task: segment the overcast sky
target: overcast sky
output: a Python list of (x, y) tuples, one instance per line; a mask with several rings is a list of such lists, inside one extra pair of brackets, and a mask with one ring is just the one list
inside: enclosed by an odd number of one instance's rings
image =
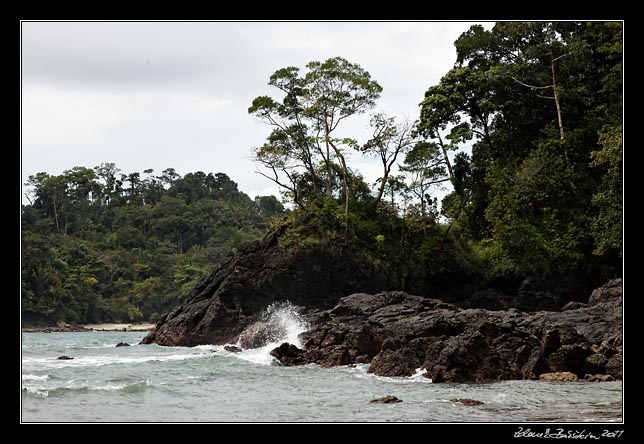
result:
[[(270, 75), (279, 68), (289, 66), (303, 67), (309, 61), (341, 56), (369, 71), (384, 89), (376, 109), (392, 115), (416, 119), (424, 92), (454, 65), (456, 55), (453, 43), (473, 23), (461, 22), (330, 23), (144, 22), (22, 22), (22, 181), (41, 170), (56, 175), (75, 166), (93, 167), (103, 162), (113, 162), (125, 173), (152, 168), (156, 174), (171, 166), (181, 174), (197, 171), (227, 173), (249, 196), (277, 194), (276, 186), (256, 173), (251, 157), (251, 147), (261, 145), (270, 129), (246, 112), (254, 97), (274, 93), (266, 84)], [(368, 115), (347, 124), (340, 136), (350, 136), (364, 142), (368, 136)], [(349, 163), (371, 181), (378, 177), (377, 163), (363, 161), (355, 154)]]

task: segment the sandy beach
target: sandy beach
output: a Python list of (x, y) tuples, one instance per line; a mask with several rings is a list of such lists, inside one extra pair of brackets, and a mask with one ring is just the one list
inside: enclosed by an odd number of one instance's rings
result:
[(156, 326), (152, 323), (137, 323), (133, 324), (121, 323), (104, 323), (102, 324), (86, 324), (80, 326), (87, 329), (97, 331), (146, 331), (150, 330)]

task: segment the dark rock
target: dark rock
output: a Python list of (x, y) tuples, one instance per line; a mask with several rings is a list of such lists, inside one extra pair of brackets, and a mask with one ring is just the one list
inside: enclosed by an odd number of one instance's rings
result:
[(613, 377), (617, 380), (622, 380), (622, 354), (615, 354), (609, 358), (605, 365), (605, 369), (607, 374), (611, 375)]
[(450, 402), (459, 403), (461, 403), (466, 406), (473, 406), (482, 405), (485, 403), (484, 402), (477, 400), (466, 398), (453, 398), (455, 399), (450, 399)]
[(548, 367), (554, 372), (572, 372), (582, 376), (585, 373), (586, 359), (592, 353), (590, 348), (586, 345), (574, 344), (576, 345), (563, 345), (555, 352), (550, 355), (547, 360)]
[[(223, 344), (233, 342), (246, 327), (259, 320), (259, 313), (273, 302), (287, 300), (298, 306), (326, 309), (333, 307), (340, 298), (357, 291), (375, 291), (385, 285), (378, 278), (381, 274), (371, 265), (366, 265), (359, 252), (344, 248), (311, 251), (296, 245), (287, 249), (280, 247), (279, 238), (289, 226), (284, 224), (259, 240), (241, 245), (236, 252), (231, 253), (221, 261), (211, 274), (196, 285), (187, 297), (184, 303), (162, 318), (141, 342), (145, 344), (155, 343), (170, 346), (192, 346), (204, 344)], [(303, 230), (307, 229), (306, 222), (302, 222)], [(315, 282), (312, 286), (312, 276)]]
[(584, 380), (588, 381), (589, 382), (610, 382), (615, 380), (616, 379), (612, 376), (607, 374), (586, 374), (584, 378)]
[[(619, 353), (617, 347), (613, 345), (614, 341), (612, 340), (604, 340), (600, 345), (593, 344), (591, 350), (595, 353), (604, 355), (606, 358), (610, 358), (613, 354)], [(619, 338), (621, 339), (621, 335)]]
[(605, 371), (605, 366), (607, 362), (607, 358), (602, 354), (595, 353), (588, 356), (585, 360), (585, 371), (589, 374), (603, 374)]
[(539, 380), (549, 382), (576, 382), (578, 379), (577, 375), (571, 372), (554, 372), (552, 373), (544, 373), (539, 376)]
[(225, 350), (232, 353), (238, 353), (242, 351), (242, 349), (236, 346), (229, 345), (225, 345), (227, 346), (224, 346), (224, 350)]
[(588, 303), (591, 306), (596, 305), (602, 303), (610, 302), (616, 299), (621, 299), (622, 295), (622, 279), (618, 278), (610, 281), (606, 284), (594, 290), (589, 298)]
[(280, 346), (274, 349), (270, 352), (271, 356), (275, 357), (282, 365), (289, 366), (293, 366), (302, 365), (308, 363), (308, 359), (305, 351), (301, 350), (296, 346), (292, 344), (286, 343), (282, 343)]
[(397, 350), (384, 350), (374, 357), (368, 370), (368, 373), (374, 373), (378, 375), (397, 376), (410, 376), (414, 374), (415, 369), (422, 365), (422, 358), (410, 348), (404, 348)]
[(558, 329), (552, 329), (546, 331), (543, 336), (541, 342), (541, 349), (543, 357), (548, 357), (552, 353), (559, 349), (561, 345), (561, 340), (560, 333)]
[(386, 404), (391, 403), (398, 403), (402, 402), (402, 400), (394, 396), (390, 395), (370, 400), (369, 403), (382, 403)]
[(123, 342), (118, 342), (120, 343), (116, 344), (116, 347), (123, 347), (130, 346), (130, 344)]
[[(335, 308), (328, 311), (328, 319), (302, 335), (308, 361), (324, 366), (345, 365), (372, 361), (368, 372), (383, 376), (410, 376), (419, 368), (426, 368), (426, 375), (434, 382), (483, 382), (512, 379), (537, 379), (540, 374), (570, 372), (578, 378), (588, 373), (610, 373), (607, 361), (605, 368), (597, 348), (619, 350), (621, 342), (621, 298), (613, 298), (595, 305), (562, 311), (525, 313), (516, 310), (494, 311), (479, 309), (461, 309), (437, 300), (398, 292), (385, 292), (372, 295), (361, 293), (342, 298)], [(621, 362), (616, 357), (614, 369), (621, 369)]]
[(60, 356), (56, 359), (61, 360), (71, 360), (75, 358), (71, 357), (68, 357), (70, 356), (62, 355), (64, 356)]

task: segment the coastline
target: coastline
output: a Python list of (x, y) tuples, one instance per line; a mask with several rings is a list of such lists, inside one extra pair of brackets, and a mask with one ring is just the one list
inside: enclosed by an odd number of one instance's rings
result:
[(154, 328), (156, 324), (152, 323), (102, 323), (100, 324), (87, 324), (75, 326), (66, 325), (62, 327), (57, 326), (39, 327), (24, 327), (20, 330), (27, 333), (42, 332), (48, 333), (55, 332), (78, 332), (115, 331), (138, 332), (143, 332), (148, 331)]

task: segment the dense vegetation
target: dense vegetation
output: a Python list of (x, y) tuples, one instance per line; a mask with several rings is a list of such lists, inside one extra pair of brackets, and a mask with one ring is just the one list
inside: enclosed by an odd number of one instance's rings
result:
[[(291, 216), (295, 220), (311, 213), (316, 229), (304, 240), (318, 248), (340, 248), (344, 244), (358, 245), (371, 261), (379, 261), (391, 287), (426, 292), (439, 283), (468, 279), (490, 282), (496, 280), (519, 280), (528, 276), (553, 278), (571, 275), (579, 279), (601, 279), (621, 274), (622, 232), (622, 23), (497, 23), (490, 31), (475, 25), (456, 40), (457, 62), (453, 68), (425, 92), (418, 122), (400, 122), (379, 112), (372, 115), (373, 137), (364, 143), (336, 136), (347, 118), (373, 110), (382, 89), (363, 68), (341, 58), (309, 63), (303, 76), (295, 66), (277, 70), (268, 81), (278, 92), (277, 97), (256, 97), (248, 111), (273, 126), (265, 144), (255, 149), (256, 159), (269, 179), (281, 186), (284, 196), (299, 207)], [(381, 160), (383, 173), (371, 189), (350, 166), (350, 151)], [(454, 190), (442, 200), (439, 216), (433, 191), (437, 185), (448, 182)], [(291, 224), (295, 233), (302, 231), (300, 223)]]
[(242, 242), (256, 237), (265, 231), (271, 219), (285, 213), (281, 203), (273, 196), (256, 197), (255, 202), (237, 189), (237, 184), (224, 174), (188, 173), (182, 177), (169, 167), (159, 176), (154, 176), (152, 170), (121, 175), (114, 164), (107, 163), (93, 168), (76, 167), (57, 176), (41, 173), (29, 177), (31, 205), (24, 205), (22, 212), (22, 304), (23, 322), (32, 323), (121, 321), (154, 320), (179, 303), (197, 281), (207, 273), (228, 252)]
[[(456, 40), (457, 63), (436, 85), (429, 87), (420, 105), (420, 120), (410, 123), (376, 112), (371, 117), (373, 136), (365, 142), (337, 136), (348, 118), (374, 110), (382, 88), (363, 68), (340, 57), (309, 63), (303, 76), (295, 66), (277, 70), (268, 81), (278, 94), (255, 98), (248, 112), (272, 126), (266, 142), (253, 150), (262, 173), (281, 188), (283, 199), (294, 205), (280, 247), (342, 253), (349, 248), (379, 269), (388, 287), (423, 293), (469, 279), (481, 283), (537, 276), (548, 279), (571, 275), (594, 281), (622, 274), (622, 23), (528, 23), (502, 22), (488, 30), (475, 25)], [(23, 207), (23, 312), (52, 320), (151, 319), (172, 305), (227, 249), (264, 231), (268, 220), (283, 213), (282, 205), (272, 196), (248, 200), (225, 175), (188, 174), (181, 179), (167, 169), (161, 177), (141, 179), (137, 172), (117, 179), (113, 164), (90, 169), (76, 168), (56, 177), (40, 173), (29, 180), (35, 191), (33, 203)], [(382, 164), (382, 174), (375, 184), (367, 184), (350, 162), (359, 155), (374, 158)], [(439, 185), (451, 185), (453, 191), (439, 202), (433, 194)]]

